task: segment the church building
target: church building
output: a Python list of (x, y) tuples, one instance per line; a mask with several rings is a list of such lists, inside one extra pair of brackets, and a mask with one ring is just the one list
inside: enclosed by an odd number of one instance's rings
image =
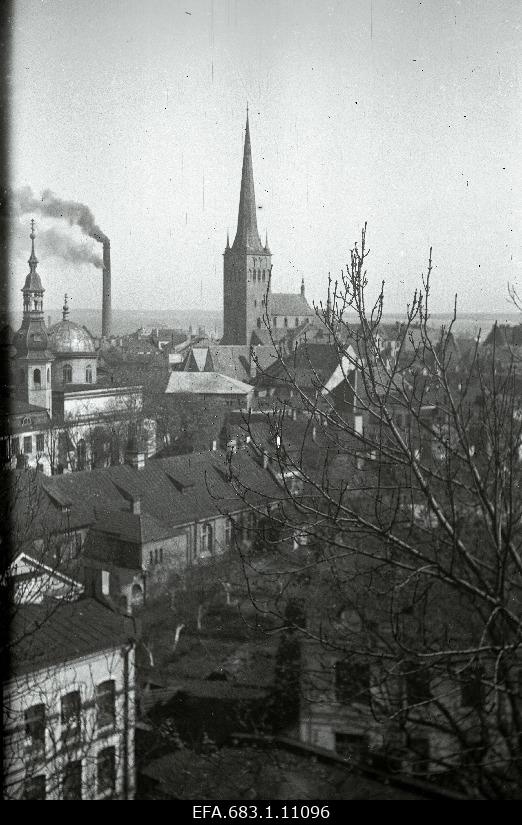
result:
[(31, 223), (29, 270), (23, 288), (23, 317), (21, 326), (11, 339), (0, 343), (10, 361), (11, 372), (8, 396), (0, 406), (0, 466), (37, 469), (47, 475), (116, 464), (123, 460), (134, 461), (134, 444), (138, 429), (144, 455), (155, 453), (155, 422), (142, 416), (142, 386), (116, 386), (101, 382), (98, 373), (98, 355), (93, 338), (86, 328), (69, 319), (69, 307), (65, 296), (62, 320), (51, 327), (45, 326), (43, 297), (45, 291), (37, 268), (38, 262), (35, 252), (34, 219)]
[(236, 236), (231, 246), (228, 237), (224, 257), (224, 333), (221, 343), (228, 345), (253, 345), (267, 343), (270, 336), (279, 338), (285, 330), (295, 329), (315, 318), (315, 313), (306, 300), (304, 279), (299, 294), (272, 293), (272, 254), (266, 237), (263, 245), (258, 232), (249, 121), (247, 113), (240, 196)]

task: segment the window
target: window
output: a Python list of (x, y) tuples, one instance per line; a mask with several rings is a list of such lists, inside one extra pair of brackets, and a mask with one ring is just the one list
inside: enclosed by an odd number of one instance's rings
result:
[(405, 665), (406, 697), (408, 704), (417, 704), (421, 702), (425, 702), (431, 699), (430, 679), (428, 670), (420, 670), (416, 664), (410, 665)]
[(46, 716), (45, 705), (41, 704), (37, 704), (32, 706), (26, 710), (24, 717), (25, 723), (25, 733), (28, 745), (32, 748), (38, 750), (43, 750), (45, 746), (45, 738)]
[(483, 708), (484, 700), (484, 689), (483, 678), (484, 674), (482, 668), (475, 668), (464, 680), (461, 686), (461, 707), (474, 709), (479, 711)]
[(213, 553), (214, 532), (212, 524), (208, 523), (204, 523), (202, 530), (202, 553)]
[(63, 366), (62, 375), (63, 384), (72, 383), (72, 368), (70, 364), (66, 364)]
[(25, 427), (31, 427), (32, 425), (32, 419), (29, 417), (23, 417), (22, 422), (22, 426)]
[(409, 748), (411, 752), (411, 772), (418, 774), (427, 774), (429, 770), (430, 746), (428, 738), (423, 737), (415, 737), (410, 740)]
[(295, 319), (295, 327), (298, 327), (299, 325), (299, 319), (297, 316)]
[(41, 373), (40, 369), (35, 369), (33, 372), (33, 383), (35, 387), (40, 387), (41, 385)]
[(82, 799), (82, 765), (81, 760), (76, 760), (70, 762), (65, 768), (63, 776), (62, 794), (63, 800), (78, 800)]
[(257, 327), (260, 328), (261, 328), (261, 318), (257, 318)]
[(23, 793), (23, 800), (46, 800), (46, 779), (45, 775), (42, 774), (26, 778), (24, 782)]
[(37, 434), (36, 437), (36, 451), (40, 453), (44, 452), (44, 434)]
[(24, 439), (24, 453), (29, 454), (27, 453), (32, 453), (32, 436), (25, 436)]
[(11, 454), (14, 455), (18, 455), (20, 452), (20, 441), (19, 437), (13, 437), (11, 441)]
[(149, 565), (152, 566), (154, 562), (154, 554), (152, 550), (150, 551), (149, 552)]
[(81, 698), (79, 690), (74, 690), (61, 697), (61, 719), (62, 737), (67, 738), (73, 737), (79, 734), (80, 730), (81, 714)]
[[(156, 548), (154, 551), (154, 562), (155, 564), (162, 563), (163, 561), (163, 548)], [(151, 557), (152, 555), (152, 550), (151, 552)]]
[(265, 282), (265, 271), (263, 268), (262, 277), (262, 281)]
[(102, 578), (102, 595), (106, 596), (110, 596), (110, 572), (106, 570), (101, 570)]
[(225, 545), (227, 548), (231, 546), (232, 540), (232, 520), (229, 516), (225, 522)]
[(288, 319), (286, 316), (284, 319), (284, 327), (288, 327)]
[(47, 368), (47, 384), (51, 383), (50, 382), (51, 376), (50, 368)]
[(116, 775), (116, 760), (114, 747), (108, 747), (99, 752), (97, 758), (97, 789), (99, 794), (104, 794), (109, 792), (113, 793), (115, 791)]
[(78, 443), (76, 453), (77, 451), (77, 464), (78, 470), (84, 470), (86, 465), (86, 444), (84, 439), (81, 439)]
[(273, 316), (273, 324), (274, 328), (277, 328), (277, 316)]
[(360, 703), (368, 703), (370, 696), (370, 675), (369, 666), (359, 662), (344, 660), (339, 660), (334, 664), (335, 684), (335, 697), (338, 702), (347, 703), (357, 702)]
[(87, 365), (86, 370), (85, 377), (86, 383), (92, 383), (92, 369), (91, 365)]
[(365, 735), (344, 733), (335, 733), (335, 750), (337, 754), (344, 758), (354, 762), (360, 762), (366, 760), (368, 749), (368, 743)]
[(115, 722), (115, 684), (114, 680), (109, 680), (100, 684), (96, 688), (96, 699), (97, 721), (98, 727), (114, 726)]

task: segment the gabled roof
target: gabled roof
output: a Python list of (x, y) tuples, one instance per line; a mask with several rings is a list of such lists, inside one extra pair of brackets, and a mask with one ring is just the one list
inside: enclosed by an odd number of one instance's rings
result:
[[(47, 477), (25, 471), (11, 471), (8, 475), (13, 485), (19, 484), (19, 489), (14, 491), (13, 505), (20, 525), (28, 531), (27, 542), (43, 533), (88, 527), (105, 514), (125, 513), (117, 523), (129, 523), (129, 496), (140, 501), (141, 513), (153, 517), (161, 524), (173, 529), (183, 525), (218, 516), (224, 512), (238, 512), (246, 508), (245, 500), (262, 501), (279, 495), (279, 489), (268, 471), (262, 468), (253, 454), (245, 448), (233, 456), (234, 472), (248, 491), (243, 495), (236, 491), (228, 479), (228, 466), (226, 452), (211, 451), (151, 460), (140, 470), (124, 465)], [(59, 499), (70, 502), (67, 513), (55, 502)], [(180, 483), (189, 478), (193, 485), (180, 490)], [(145, 530), (160, 529), (147, 522)]]
[(93, 599), (87, 598), (78, 601), (59, 603), (51, 609), (47, 604), (17, 606), (10, 628), (11, 632), (11, 674), (15, 677), (23, 673), (34, 672), (48, 666), (57, 666), (88, 655), (118, 648), (130, 638), (129, 623)]
[(299, 293), (295, 294), (279, 293), (268, 293), (267, 298), (267, 311), (270, 316), (307, 316), (315, 316), (315, 312), (309, 305), (305, 297)]
[(98, 532), (110, 535), (122, 541), (139, 545), (166, 538), (172, 534), (172, 529), (147, 513), (135, 514), (128, 510), (99, 514), (91, 528)]
[(214, 372), (194, 372), (176, 371), (171, 373), (167, 387), (165, 391), (167, 394), (172, 393), (187, 393), (219, 395), (247, 395), (252, 392), (252, 386), (234, 378)]

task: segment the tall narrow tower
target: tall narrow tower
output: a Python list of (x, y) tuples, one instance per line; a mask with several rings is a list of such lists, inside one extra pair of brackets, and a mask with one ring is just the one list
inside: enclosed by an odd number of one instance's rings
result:
[(250, 343), (251, 332), (256, 329), (262, 328), (265, 311), (265, 297), (270, 288), (270, 280), (272, 267), (270, 250), (266, 239), (263, 246), (258, 233), (248, 112), (247, 108), (247, 113), (238, 219), (236, 235), (231, 247), (228, 236), (224, 257), (224, 332), (222, 343), (244, 345)]
[(43, 299), (44, 289), (37, 268), (38, 261), (35, 254), (34, 241), (35, 237), (34, 220), (31, 220), (31, 253), (28, 261), (30, 269), (22, 289), (23, 297), (23, 316), (22, 325), (14, 337), (13, 344), (16, 350), (15, 369), (15, 378), (19, 393), (28, 403), (47, 408), (50, 415), (52, 411), (51, 365), (54, 359), (49, 349), (49, 342), (44, 320)]

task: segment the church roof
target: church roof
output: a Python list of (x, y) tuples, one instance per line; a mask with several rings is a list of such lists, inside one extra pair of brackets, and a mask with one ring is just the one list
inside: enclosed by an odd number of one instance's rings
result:
[(95, 352), (94, 341), (88, 332), (81, 326), (69, 320), (62, 320), (56, 324), (51, 328), (49, 333), (50, 345), (53, 351), (57, 353), (83, 354)]
[(247, 112), (241, 186), (237, 230), (232, 247), (232, 251), (244, 251), (267, 254), (262, 244), (258, 233), (252, 159), (248, 114)]
[(309, 305), (305, 297), (300, 294), (274, 293), (269, 293), (267, 300), (267, 309), (269, 315), (286, 316), (301, 316), (306, 315), (311, 316), (315, 315), (314, 311)]

